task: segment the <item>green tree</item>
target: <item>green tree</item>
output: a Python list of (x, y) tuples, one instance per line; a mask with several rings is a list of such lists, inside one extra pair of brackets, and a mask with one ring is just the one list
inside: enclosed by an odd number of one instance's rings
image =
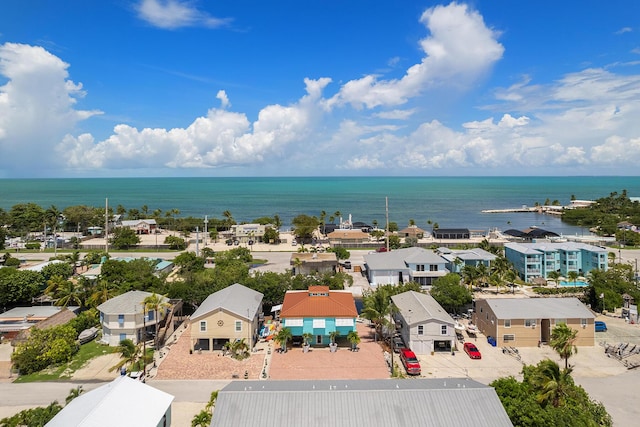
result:
[(59, 262), (46, 265), (42, 268), (41, 273), (44, 279), (48, 281), (51, 277), (56, 276), (62, 277), (63, 279), (67, 279), (71, 277), (73, 273), (73, 268), (70, 264), (66, 263), (61, 263)]
[(458, 312), (458, 309), (472, 302), (473, 296), (472, 294), (466, 286), (461, 285), (461, 280), (459, 275), (454, 273), (450, 273), (435, 280), (430, 292), (431, 296), (443, 307), (449, 312)]
[(570, 391), (570, 386), (573, 386), (573, 381), (570, 375), (572, 371), (570, 368), (562, 370), (557, 363), (551, 360), (547, 359), (540, 362), (537, 367), (537, 370), (533, 372), (531, 380), (534, 389), (537, 393), (536, 397), (538, 402), (544, 407), (549, 404), (555, 407), (564, 406), (566, 402), (566, 398)]
[(297, 216), (292, 219), (293, 232), (297, 239), (302, 243), (309, 242), (312, 238), (314, 233), (317, 229), (319, 225), (319, 220), (315, 217), (302, 214)]
[(76, 341), (77, 334), (74, 328), (70, 325), (62, 325), (49, 328), (41, 329), (36, 327), (32, 328), (29, 338), (24, 342), (19, 344), (11, 355), (11, 359), (14, 365), (20, 372), (20, 374), (27, 374), (39, 371), (51, 365), (57, 365), (69, 361), (78, 349)]
[(282, 351), (285, 352), (287, 351), (287, 344), (292, 338), (292, 334), (290, 329), (286, 327), (284, 327), (280, 329), (280, 330), (274, 337), (275, 341), (280, 344)]
[(109, 369), (109, 371), (120, 370), (124, 366), (133, 366), (141, 356), (141, 351), (140, 347), (133, 343), (132, 339), (125, 339), (120, 342), (117, 348), (117, 352), (120, 354), (121, 358), (119, 362), (115, 365)]
[(361, 338), (359, 336), (357, 331), (350, 331), (347, 335), (347, 340), (351, 343), (352, 349), (352, 351), (356, 349), (358, 344), (361, 342)]
[(155, 314), (154, 318), (155, 320), (155, 329), (154, 344), (156, 350), (158, 350), (158, 331), (160, 320), (158, 313), (160, 311), (168, 308), (172, 305), (167, 301), (165, 296), (159, 295), (155, 293), (147, 297), (143, 301), (145, 307), (145, 311), (153, 310)]
[(177, 236), (172, 236), (170, 235), (165, 238), (164, 243), (169, 245), (169, 249), (174, 250), (182, 250), (186, 249), (187, 245), (187, 244), (186, 240)]
[(345, 248), (340, 246), (341, 247), (331, 247), (327, 249), (327, 252), (331, 252), (335, 253), (338, 260), (346, 260), (350, 258), (351, 253)]
[(8, 214), (8, 222), (11, 232), (15, 234), (25, 234), (30, 231), (34, 231), (41, 230), (45, 222), (45, 212), (43, 208), (34, 203), (24, 203), (12, 206)]
[(44, 277), (38, 272), (26, 270), (19, 270), (11, 268), (0, 268), (0, 305), (5, 306), (20, 303), (31, 303), (32, 299), (38, 295), (44, 283)]
[(186, 274), (193, 273), (204, 270), (205, 266), (205, 258), (199, 257), (193, 252), (183, 252), (174, 259), (174, 264), (179, 267), (182, 274)]
[(559, 323), (553, 329), (551, 335), (550, 345), (565, 362), (565, 370), (568, 369), (568, 359), (579, 350), (575, 344), (577, 337), (577, 331), (572, 329), (564, 323)]
[(213, 391), (207, 404), (204, 409), (193, 418), (191, 422), (191, 427), (209, 427), (211, 423), (212, 417), (212, 413), (216, 403), (218, 395), (218, 391)]
[(109, 240), (112, 247), (118, 249), (127, 249), (140, 243), (140, 239), (138, 235), (132, 229), (125, 227), (116, 227), (113, 231), (112, 236)]

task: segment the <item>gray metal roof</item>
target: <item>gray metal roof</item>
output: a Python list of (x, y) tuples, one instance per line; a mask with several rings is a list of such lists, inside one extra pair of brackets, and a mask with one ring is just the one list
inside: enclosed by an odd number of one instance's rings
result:
[[(435, 320), (452, 325), (455, 323), (453, 319), (440, 305), (431, 295), (413, 291), (408, 291), (391, 297), (393, 302), (398, 308), (404, 319), (411, 322), (411, 325), (431, 320)], [(410, 311), (410, 316), (408, 315)]]
[(219, 392), (211, 426), (222, 427), (257, 425), (267, 427), (309, 426), (314, 427), (334, 426), (339, 427), (354, 427), (358, 426), (379, 427), (432, 426), (442, 427), (466, 425), (477, 427), (496, 427), (512, 425), (494, 389), (469, 379), (441, 379), (340, 380), (270, 381), (234, 381)]
[[(141, 313), (143, 312), (142, 308), (144, 299), (153, 295), (152, 293), (141, 291), (130, 291), (113, 298), (99, 305), (97, 308), (100, 312), (107, 314), (130, 314)], [(168, 303), (169, 299), (163, 296), (163, 301)]]
[(538, 242), (534, 243), (506, 243), (504, 246), (525, 254), (531, 254), (561, 250), (566, 251), (578, 251), (583, 250), (596, 253), (607, 253), (607, 249), (596, 246), (578, 242)]
[(459, 258), (464, 261), (488, 261), (493, 262), (498, 256), (480, 248), (462, 249), (463, 250), (444, 248), (438, 248), (438, 251), (442, 257), (446, 259), (451, 262), (455, 261), (456, 258)]
[(250, 320), (254, 318), (262, 302), (263, 294), (237, 283), (212, 294), (207, 297), (195, 312), (191, 315), (191, 320), (195, 320), (211, 312), (219, 309), (223, 309), (245, 319)]
[(61, 410), (46, 426), (52, 427), (85, 426), (127, 426), (154, 427), (160, 425), (163, 417), (172, 403), (174, 396), (126, 376), (120, 376), (111, 382), (83, 394), (74, 399)]
[(432, 251), (418, 247), (407, 248), (399, 249), (388, 252), (373, 253), (365, 255), (364, 259), (368, 269), (375, 270), (397, 270), (406, 269), (408, 264), (445, 264), (446, 260)]
[(595, 318), (592, 312), (581, 302), (576, 298), (496, 298), (494, 299), (486, 299), (487, 303), (498, 319), (537, 319), (541, 318), (556, 319)]

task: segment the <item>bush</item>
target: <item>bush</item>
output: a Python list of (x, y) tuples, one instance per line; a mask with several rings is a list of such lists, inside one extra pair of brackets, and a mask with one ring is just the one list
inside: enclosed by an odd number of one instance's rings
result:
[(29, 250), (39, 250), (41, 247), (41, 243), (36, 241), (34, 242), (28, 242), (25, 244), (25, 248)]
[(77, 351), (78, 347), (76, 342), (77, 334), (73, 326), (67, 324), (45, 329), (32, 328), (30, 335), (26, 342), (18, 345), (11, 357), (15, 367), (19, 369), (20, 374), (28, 374), (39, 371), (50, 366), (68, 362)]
[(20, 265), (20, 261), (18, 258), (10, 257), (5, 260), (4, 265), (6, 267), (17, 267)]

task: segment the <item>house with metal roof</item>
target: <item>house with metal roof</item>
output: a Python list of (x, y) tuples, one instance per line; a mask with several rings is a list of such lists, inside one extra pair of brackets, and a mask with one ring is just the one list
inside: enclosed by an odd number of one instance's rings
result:
[[(111, 346), (117, 346), (123, 339), (130, 339), (136, 344), (146, 338), (149, 332), (154, 332), (156, 323), (161, 322), (170, 309), (162, 310), (158, 312), (157, 318), (154, 310), (146, 310), (144, 300), (154, 294), (138, 290), (125, 293), (110, 299), (97, 307), (99, 312), (103, 335), (101, 341), (106, 343)], [(169, 303), (169, 299), (165, 297), (161, 297), (163, 302)]]
[(155, 219), (139, 219), (137, 220), (122, 220), (117, 223), (117, 226), (128, 228), (136, 232), (136, 234), (150, 234), (156, 232), (157, 224)]
[(71, 401), (52, 419), (45, 425), (49, 427), (62, 427), (75, 426), (79, 427), (100, 426), (162, 427), (171, 425), (171, 406), (174, 396), (131, 378), (127, 376), (120, 376), (114, 380), (93, 390), (85, 392)]
[(470, 379), (447, 378), (443, 379), (334, 380), (276, 381), (233, 381), (219, 391), (211, 426), (222, 427), (252, 426), (275, 427), (324, 427), (328, 426), (339, 427), (366, 426), (371, 427), (404, 427), (408, 426), (447, 427), (469, 426), (478, 427), (505, 427), (513, 425), (493, 388)]
[(591, 271), (597, 269), (605, 271), (608, 269), (608, 253), (605, 248), (577, 242), (560, 242), (545, 241), (532, 243), (508, 243), (504, 244), (505, 256), (513, 265), (518, 274), (525, 282), (529, 282), (536, 278), (547, 278), (550, 271), (556, 271), (566, 277), (569, 272), (576, 272), (579, 276), (584, 276)]
[(395, 285), (412, 281), (418, 283), (424, 287), (428, 287), (438, 278), (444, 276), (449, 272), (446, 267), (447, 260), (431, 250), (418, 247), (411, 247), (385, 252), (370, 253), (364, 256), (365, 266), (367, 277), (371, 286), (375, 287), (388, 284)]
[(191, 350), (221, 350), (227, 342), (245, 339), (249, 348), (253, 348), (257, 340), (260, 323), (263, 317), (263, 294), (240, 284), (236, 283), (208, 296), (190, 317), (191, 331)]
[(438, 256), (439, 255), (447, 261), (446, 266), (447, 270), (453, 273), (461, 273), (464, 267), (468, 265), (476, 267), (482, 264), (489, 269), (491, 268), (491, 264), (498, 256), (478, 247), (466, 249), (452, 249), (445, 247), (441, 247), (437, 249)]
[(324, 252), (320, 253), (316, 252), (291, 253), (290, 263), (294, 275), (300, 274), (329, 273), (336, 273), (338, 266), (338, 259), (336, 253), (332, 252)]
[(0, 314), (0, 333), (7, 339), (13, 339), (22, 333), (26, 332), (33, 326), (38, 325), (42, 328), (63, 324), (75, 317), (80, 308), (75, 306), (63, 307), (47, 305), (43, 306), (16, 307)]
[(456, 336), (454, 327), (455, 321), (432, 296), (421, 292), (409, 291), (390, 297), (398, 310), (394, 320), (401, 325), (400, 330), (404, 343), (417, 354), (429, 354), (435, 351), (444, 351), (449, 352), (455, 347)]
[(468, 239), (472, 236), (468, 228), (438, 228), (434, 229), (432, 234), (435, 239), (454, 240)]
[(312, 345), (327, 345), (331, 342), (330, 334), (335, 331), (339, 332), (340, 341), (345, 340), (349, 332), (356, 330), (356, 319), (358, 315), (353, 295), (350, 291), (330, 290), (328, 286), (311, 286), (306, 290), (295, 290), (286, 292), (280, 315), (282, 326), (290, 329), (294, 339), (302, 341), (302, 335), (308, 333), (313, 335)]
[(575, 346), (593, 346), (595, 342), (595, 316), (582, 302), (575, 298), (490, 298), (477, 300), (475, 306), (475, 311), (472, 318), (479, 329), (484, 335), (495, 337), (498, 346), (530, 347), (549, 342), (552, 329), (560, 323), (564, 323), (571, 328), (578, 331)]

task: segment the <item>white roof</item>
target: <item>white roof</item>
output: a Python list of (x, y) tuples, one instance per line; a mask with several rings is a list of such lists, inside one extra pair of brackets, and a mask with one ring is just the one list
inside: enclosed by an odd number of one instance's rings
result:
[(594, 314), (578, 299), (573, 298), (504, 298), (486, 299), (487, 303), (498, 319), (532, 319), (553, 318), (558, 319), (595, 318)]
[[(142, 308), (144, 299), (153, 295), (151, 292), (137, 291), (130, 291), (110, 299), (96, 307), (101, 312), (107, 314), (134, 314), (143, 312)], [(161, 295), (163, 302), (168, 302), (169, 299)]]
[(208, 296), (191, 316), (192, 321), (219, 309), (223, 309), (238, 316), (247, 320), (253, 319), (256, 315), (259, 309), (263, 299), (263, 294), (237, 283), (236, 283), (212, 294)]
[(60, 263), (64, 263), (64, 261), (60, 260), (53, 260), (45, 262), (36, 265), (24, 268), (21, 269), (23, 270), (41, 272), (43, 268), (49, 265)]
[[(58, 413), (46, 426), (51, 427), (67, 427), (72, 426), (85, 427), (118, 426), (155, 427), (159, 425), (163, 417), (170, 409), (174, 396), (159, 390), (126, 376), (120, 376), (111, 382), (81, 395), (73, 400)], [(170, 419), (170, 412), (167, 417)]]
[(413, 291), (406, 292), (392, 296), (393, 303), (397, 306), (404, 319), (411, 325), (431, 320), (435, 320), (452, 325), (455, 323), (453, 319), (431, 295)]

